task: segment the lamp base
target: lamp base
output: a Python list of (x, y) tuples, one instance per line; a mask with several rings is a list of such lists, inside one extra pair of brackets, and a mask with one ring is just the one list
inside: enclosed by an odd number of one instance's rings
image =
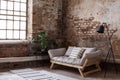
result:
[[(104, 62), (105, 62), (105, 64), (109, 62), (110, 62), (110, 58), (112, 57), (112, 59), (116, 73), (117, 75), (117, 68), (115, 58), (112, 47), (110, 47), (107, 54)], [(105, 70), (104, 77), (106, 77), (107, 70), (107, 66), (106, 64)]]

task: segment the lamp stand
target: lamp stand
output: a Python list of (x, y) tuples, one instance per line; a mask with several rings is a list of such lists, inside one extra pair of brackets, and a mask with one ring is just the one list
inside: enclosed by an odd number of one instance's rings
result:
[[(114, 66), (116, 72), (117, 74), (117, 68), (115, 58), (113, 51), (111, 40), (112, 35), (110, 38), (108, 26), (106, 26), (108, 39), (109, 45), (110, 47), (107, 54), (105, 59), (105, 63), (109, 62), (112, 55), (112, 58)], [(107, 70), (107, 66), (105, 69), (105, 72), (104, 77), (106, 77)]]
[[(105, 63), (109, 62), (112, 55), (112, 58), (115, 69), (116, 73), (117, 73), (117, 68), (115, 58), (112, 47), (110, 47), (107, 54), (105, 59)], [(105, 69), (105, 72), (104, 77), (106, 77), (107, 70), (107, 66)]]

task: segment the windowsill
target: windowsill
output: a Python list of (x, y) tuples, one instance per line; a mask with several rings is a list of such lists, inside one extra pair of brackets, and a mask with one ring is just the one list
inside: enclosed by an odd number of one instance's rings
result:
[(0, 63), (15, 62), (21, 62), (30, 61), (43, 60), (48, 60), (49, 58), (49, 56), (27, 56), (25, 57), (10, 57), (0, 58)]
[(28, 43), (30, 41), (26, 40), (0, 40), (0, 44), (13, 44), (24, 43)]

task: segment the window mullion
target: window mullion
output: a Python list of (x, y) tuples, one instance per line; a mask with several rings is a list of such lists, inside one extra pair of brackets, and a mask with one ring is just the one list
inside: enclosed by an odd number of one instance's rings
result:
[[(27, 21), (28, 15), (28, 0), (27, 0), (26, 9), (26, 23), (28, 23), (28, 19)], [(26, 40), (27, 38), (28, 28), (28, 24), (26, 24)]]
[(14, 4), (14, 0), (13, 3), (13, 25), (12, 36), (13, 40), (14, 38), (14, 6), (15, 8)]
[[(21, 20), (20, 22), (21, 18), (22, 17), (19, 17), (19, 41), (21, 39), (20, 37), (20, 33), (21, 29), (20, 31), (21, 24)], [(21, 16), (21, 4), (20, 2), (19, 8), (20, 12), (20, 16)]]
[(6, 1), (6, 21), (5, 19), (6, 23), (6, 40), (7, 38), (7, 19), (8, 15), (7, 17), (8, 11), (8, 1)]
[(0, 1), (0, 15), (1, 13), (1, 0)]

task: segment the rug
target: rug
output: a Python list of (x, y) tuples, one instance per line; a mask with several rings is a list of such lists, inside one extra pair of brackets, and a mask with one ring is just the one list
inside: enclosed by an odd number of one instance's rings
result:
[(3, 73), (1, 74), (0, 75), (0, 80), (25, 80), (25, 79), (15, 74), (7, 73)]
[(46, 71), (47, 70), (41, 70), (27, 69), (23, 69), (21, 70), (13, 70), (9, 71), (12, 72), (12, 73), (17, 75), (25, 79), (26, 80), (79, 80), (77, 79), (76, 79), (65, 76), (58, 74)]

